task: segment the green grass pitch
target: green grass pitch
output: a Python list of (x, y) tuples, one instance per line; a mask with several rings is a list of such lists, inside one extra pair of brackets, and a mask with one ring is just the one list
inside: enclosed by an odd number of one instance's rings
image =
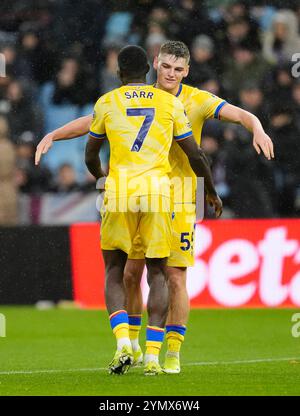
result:
[[(147, 377), (143, 375), (142, 368), (133, 368), (124, 376), (108, 375), (106, 367), (114, 352), (115, 341), (110, 329), (106, 311), (70, 310), (55, 309), (42, 311), (29, 307), (0, 307), (0, 312), (6, 316), (7, 336), (0, 338), (0, 395), (119, 395), (176, 396), (197, 395), (300, 395), (300, 338), (293, 338), (291, 332), (292, 325), (291, 316), (298, 311), (290, 309), (192, 310), (185, 342), (182, 348), (182, 372), (178, 375), (163, 375), (155, 377)], [(144, 325), (141, 342), (144, 343)], [(165, 346), (161, 354), (161, 360), (165, 350)]]

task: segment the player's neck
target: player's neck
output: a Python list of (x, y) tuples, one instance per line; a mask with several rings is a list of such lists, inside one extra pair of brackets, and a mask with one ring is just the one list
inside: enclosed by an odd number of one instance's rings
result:
[(146, 79), (125, 79), (123, 83), (123, 85), (131, 85), (142, 84), (142, 85), (146, 84)]
[(167, 92), (172, 94), (172, 95), (176, 96), (180, 87), (180, 84), (175, 87), (172, 89), (167, 89), (165, 88), (157, 81), (155, 85), (155, 87), (163, 90)]

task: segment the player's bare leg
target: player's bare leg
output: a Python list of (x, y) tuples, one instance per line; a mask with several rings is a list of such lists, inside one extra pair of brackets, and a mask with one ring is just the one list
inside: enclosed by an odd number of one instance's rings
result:
[(148, 318), (148, 324), (151, 326), (156, 326), (164, 328), (166, 322), (168, 310), (169, 302), (169, 294), (166, 275), (166, 270), (165, 266), (167, 258), (161, 259), (153, 259), (147, 258), (146, 261), (148, 274), (147, 275), (147, 279), (149, 286), (149, 293), (147, 306)]
[(168, 300), (169, 298), (167, 282), (165, 271), (166, 258), (162, 259), (151, 259), (147, 258), (146, 260), (148, 275), (147, 277), (149, 286), (149, 293), (147, 305), (148, 317), (148, 323), (146, 335), (146, 342), (145, 365), (144, 373), (147, 375), (153, 375), (160, 374), (162, 371), (159, 362), (159, 354), (163, 340), (164, 332), (164, 328), (167, 316), (168, 308)]
[(124, 284), (126, 292), (126, 299), (127, 311), (129, 315), (134, 314), (142, 314), (143, 308), (143, 304), (142, 293), (140, 285), (145, 265), (145, 259), (128, 259), (125, 266), (124, 275)]
[(105, 294), (106, 306), (110, 317), (110, 321), (112, 329), (117, 341), (117, 350), (112, 361), (109, 365), (109, 372), (112, 374), (123, 374), (127, 372), (133, 361), (133, 356), (131, 344), (129, 337), (129, 332), (128, 315), (125, 309), (125, 290), (123, 280), (124, 269), (127, 259), (127, 254), (120, 250), (102, 250), (105, 266)]
[(128, 259), (124, 271), (124, 284), (126, 292), (126, 308), (129, 320), (129, 335), (133, 351), (134, 358), (133, 365), (140, 365), (143, 361), (143, 355), (142, 350), (139, 344), (139, 335), (141, 327), (141, 323), (143, 307), (143, 303), (141, 287), (140, 285), (145, 264), (145, 259)]
[(166, 335), (168, 348), (167, 351), (165, 361), (163, 368), (166, 373), (175, 374), (180, 372), (180, 362), (179, 358), (180, 350), (183, 341), (190, 308), (188, 295), (186, 287), (186, 268), (174, 267), (167, 267), (169, 294), (169, 310), (166, 327)]
[(181, 267), (173, 267), (167, 266), (166, 270), (167, 270), (169, 293), (169, 309), (167, 319), (167, 325), (175, 324), (183, 326), (187, 324), (190, 309), (190, 305), (189, 298), (186, 286), (187, 272), (187, 268)]
[(127, 259), (127, 254), (120, 250), (102, 250), (103, 257), (105, 265), (105, 297), (106, 305), (109, 315), (115, 312), (118, 310), (125, 309), (125, 290), (123, 280), (123, 274)]

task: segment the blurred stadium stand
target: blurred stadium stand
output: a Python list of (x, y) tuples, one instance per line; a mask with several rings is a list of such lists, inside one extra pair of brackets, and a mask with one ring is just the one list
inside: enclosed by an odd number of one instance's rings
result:
[[(183, 40), (190, 47), (192, 57), (190, 74), (186, 82), (219, 95), (259, 116), (266, 130), (274, 140), (277, 159), (269, 164), (261, 157), (257, 157), (252, 147), (251, 135), (239, 127), (213, 121), (206, 123), (202, 139), (203, 147), (211, 159), (216, 183), (225, 205), (224, 216), (237, 218), (274, 217), (298, 217), (300, 208), (300, 169), (299, 165), (300, 143), (300, 79), (292, 76), (291, 53), (300, 52), (300, 6), (298, 1), (258, 1), (134, 0), (114, 1), (88, 0), (84, 2), (77, 0), (2, 0), (0, 20), (0, 52), (5, 56), (7, 76), (0, 78), (0, 149), (7, 149), (0, 156), (1, 165), (6, 166), (5, 172), (0, 169), (1, 189), (11, 203), (0, 203), (0, 224), (56, 223), (62, 220), (50, 214), (53, 206), (64, 204), (63, 222), (86, 221), (97, 218), (94, 205), (87, 209), (86, 201), (95, 196), (95, 185), (86, 171), (83, 154), (86, 138), (55, 144), (43, 160), (42, 168), (33, 167), (34, 148), (44, 134), (73, 119), (92, 112), (93, 104), (102, 93), (118, 86), (116, 58), (118, 50), (127, 43), (136, 43), (146, 48), (151, 60), (165, 39)], [(100, 157), (107, 164), (109, 151), (107, 146)], [(153, 70), (149, 76), (149, 82), (154, 82), (155, 76)]]

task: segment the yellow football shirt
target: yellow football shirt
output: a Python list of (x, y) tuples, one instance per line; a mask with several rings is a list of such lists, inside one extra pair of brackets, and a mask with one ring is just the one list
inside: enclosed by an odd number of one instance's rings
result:
[(97, 102), (94, 109), (94, 118), (90, 130), (90, 136), (97, 139), (108, 139), (110, 144), (110, 160), (109, 173), (106, 183), (107, 194), (117, 194), (121, 196), (130, 193), (135, 195), (164, 194), (164, 190), (169, 189), (169, 176), (170, 170), (169, 153), (173, 140), (183, 140), (192, 135), (191, 127), (183, 106), (179, 99), (168, 93), (149, 85), (141, 84), (130, 84), (114, 90), (102, 96)]
[[(181, 83), (178, 92), (176, 95), (183, 104), (185, 111), (190, 122), (191, 123), (193, 135), (198, 144), (200, 145), (202, 129), (205, 121), (210, 118), (214, 118), (218, 119), (220, 110), (226, 103), (226, 101), (208, 92)], [(171, 168), (170, 178), (173, 178), (174, 186), (174, 202), (194, 202), (196, 186), (196, 177), (189, 163), (187, 156), (177, 144), (173, 143), (170, 150), (170, 157), (169, 157)], [(187, 178), (184, 184), (182, 178)]]

